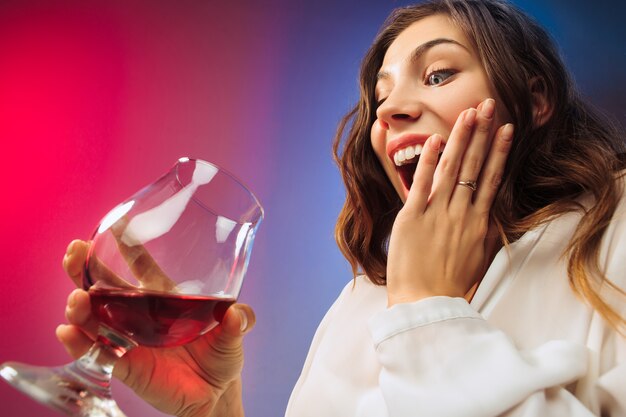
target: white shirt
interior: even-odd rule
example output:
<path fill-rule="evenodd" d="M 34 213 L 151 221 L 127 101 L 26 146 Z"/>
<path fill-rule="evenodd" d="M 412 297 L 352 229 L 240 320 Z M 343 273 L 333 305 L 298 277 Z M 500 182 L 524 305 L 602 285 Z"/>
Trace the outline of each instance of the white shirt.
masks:
<path fill-rule="evenodd" d="M 435 297 L 387 308 L 386 287 L 373 285 L 366 277 L 360 277 L 346 286 L 317 329 L 301 375 L 293 391 L 286 412 L 286 417 L 393 417 L 418 416 L 422 417 L 553 416 L 626 416 L 626 339 L 609 326 L 600 315 L 576 296 L 569 285 L 563 253 L 581 215 L 571 212 L 525 234 L 520 240 L 498 252 L 470 304 L 462 298 Z M 600 263 L 609 278 L 622 289 L 626 289 L 626 203 L 623 199 L 602 242 Z M 626 313 L 624 298 L 615 298 L 613 306 L 623 317 Z"/>

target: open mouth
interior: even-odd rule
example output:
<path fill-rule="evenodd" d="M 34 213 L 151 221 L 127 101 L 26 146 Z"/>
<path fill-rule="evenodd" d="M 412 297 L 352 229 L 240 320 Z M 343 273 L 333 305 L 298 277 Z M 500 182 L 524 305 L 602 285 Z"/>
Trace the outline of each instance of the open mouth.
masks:
<path fill-rule="evenodd" d="M 413 180 L 414 175 L 419 157 L 419 156 L 414 158 L 415 162 L 411 161 L 400 166 L 395 166 L 398 173 L 403 185 L 407 191 L 410 190 Z"/>
<path fill-rule="evenodd" d="M 413 182 L 413 178 L 420 155 L 423 149 L 423 144 L 416 144 L 403 147 L 394 151 L 392 155 L 392 158 L 403 185 L 407 194 Z"/>
<path fill-rule="evenodd" d="M 396 170 L 405 189 L 405 195 L 407 195 L 412 185 L 415 172 L 420 156 L 422 149 L 422 145 L 416 145 L 414 146 L 410 146 L 395 152 L 393 158 Z M 442 154 L 443 148 L 439 152 L 439 161 Z"/>
<path fill-rule="evenodd" d="M 427 133 L 409 132 L 388 141 L 386 145 L 386 153 L 393 164 L 400 180 L 403 194 L 406 199 L 413 182 L 415 171 L 425 144 L 432 133 Z M 441 142 L 439 159 L 445 147 L 445 142 Z"/>

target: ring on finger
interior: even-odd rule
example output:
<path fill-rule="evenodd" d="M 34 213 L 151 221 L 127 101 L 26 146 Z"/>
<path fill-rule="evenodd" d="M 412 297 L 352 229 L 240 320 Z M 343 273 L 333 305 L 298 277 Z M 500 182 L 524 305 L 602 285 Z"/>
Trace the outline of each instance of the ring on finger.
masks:
<path fill-rule="evenodd" d="M 458 181 L 457 184 L 458 185 L 466 187 L 472 190 L 473 192 L 477 190 L 477 182 L 475 181 Z"/>

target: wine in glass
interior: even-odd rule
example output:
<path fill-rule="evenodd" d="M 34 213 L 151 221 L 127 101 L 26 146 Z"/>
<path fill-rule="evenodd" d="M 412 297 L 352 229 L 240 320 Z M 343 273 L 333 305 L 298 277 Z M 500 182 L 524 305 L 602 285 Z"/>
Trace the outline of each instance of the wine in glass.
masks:
<path fill-rule="evenodd" d="M 263 209 L 255 196 L 232 175 L 215 165 L 201 160 L 181 158 L 167 173 L 110 211 L 102 220 L 93 235 L 83 274 L 83 288 L 89 292 L 93 316 L 99 321 L 98 339 L 88 353 L 69 365 L 52 368 L 9 362 L 0 366 L 0 375 L 16 388 L 42 403 L 70 416 L 93 416 L 120 417 L 125 416 L 111 397 L 110 383 L 114 362 L 129 350 L 138 345 L 153 347 L 169 347 L 185 344 L 208 332 L 220 322 L 229 306 L 236 301 L 246 272 L 256 231 L 263 218 Z"/>

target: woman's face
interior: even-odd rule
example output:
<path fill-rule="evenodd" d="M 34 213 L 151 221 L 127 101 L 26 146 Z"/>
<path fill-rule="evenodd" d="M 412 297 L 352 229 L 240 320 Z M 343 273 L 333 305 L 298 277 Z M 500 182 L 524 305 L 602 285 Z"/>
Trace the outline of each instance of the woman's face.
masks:
<path fill-rule="evenodd" d="M 496 99 L 495 128 L 504 124 L 503 107 L 499 105 L 499 100 L 476 53 L 462 31 L 458 28 L 444 15 L 434 15 L 419 20 L 400 33 L 387 50 L 379 72 L 376 86 L 377 116 L 371 130 L 371 140 L 373 148 L 387 175 L 402 200 L 406 200 L 421 148 L 428 137 L 435 133 L 442 135 L 445 143 L 459 114 L 466 109 L 477 106 L 486 98 Z"/>

